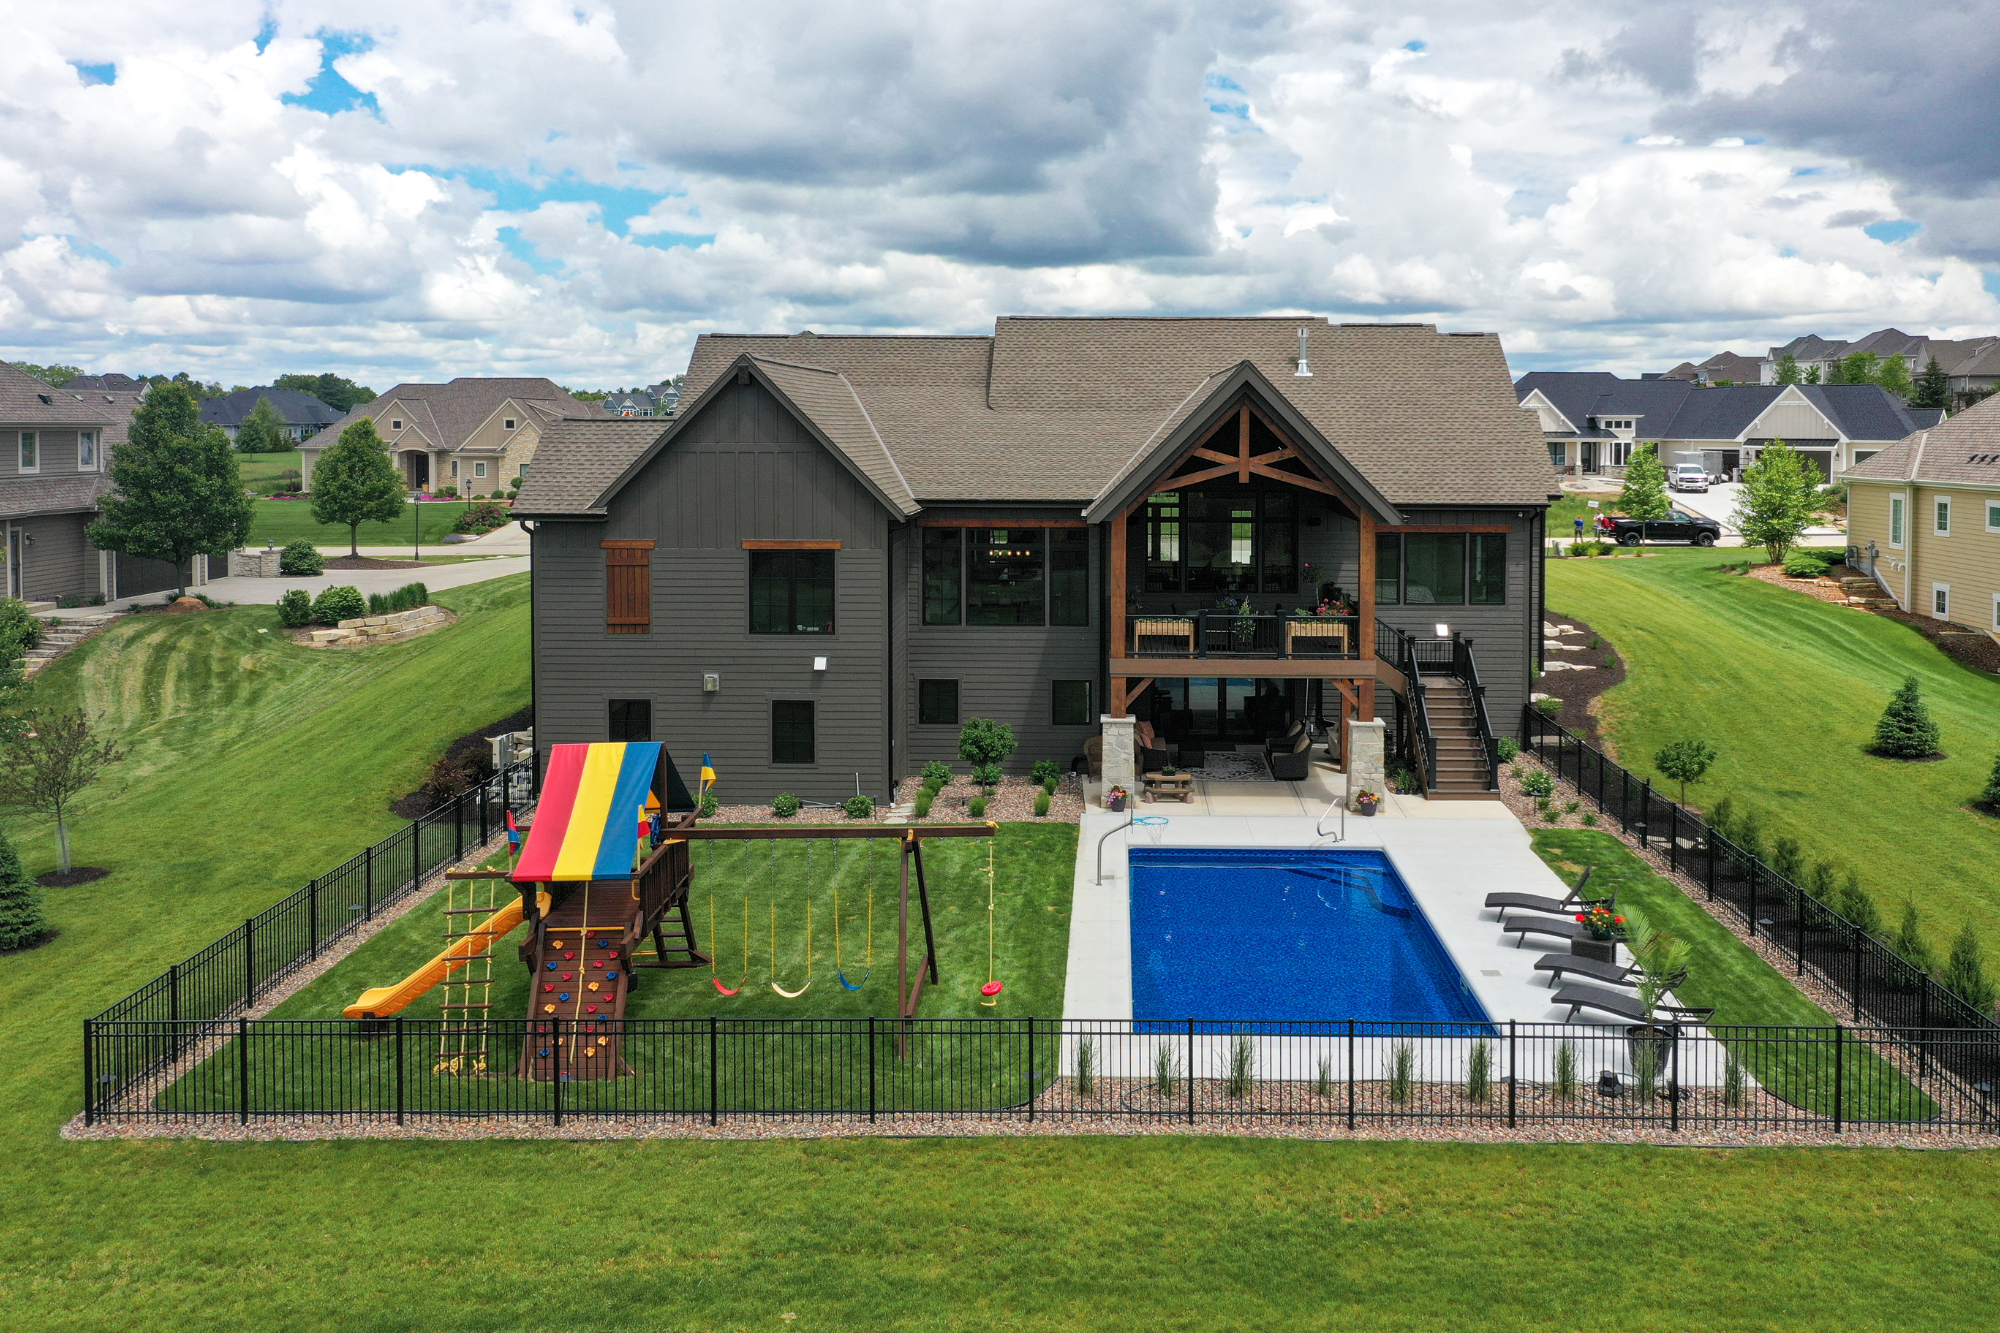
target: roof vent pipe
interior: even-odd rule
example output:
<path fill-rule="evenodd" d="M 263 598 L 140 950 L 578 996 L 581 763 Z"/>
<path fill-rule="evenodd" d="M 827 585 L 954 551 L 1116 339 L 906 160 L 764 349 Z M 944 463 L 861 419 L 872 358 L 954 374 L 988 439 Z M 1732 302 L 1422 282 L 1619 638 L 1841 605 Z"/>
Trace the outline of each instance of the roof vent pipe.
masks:
<path fill-rule="evenodd" d="M 1309 332 L 1309 328 L 1299 328 L 1297 332 L 1299 341 L 1299 347 L 1295 372 L 1295 377 L 1312 377 L 1312 372 L 1309 367 L 1307 355 L 1307 349 Z"/>

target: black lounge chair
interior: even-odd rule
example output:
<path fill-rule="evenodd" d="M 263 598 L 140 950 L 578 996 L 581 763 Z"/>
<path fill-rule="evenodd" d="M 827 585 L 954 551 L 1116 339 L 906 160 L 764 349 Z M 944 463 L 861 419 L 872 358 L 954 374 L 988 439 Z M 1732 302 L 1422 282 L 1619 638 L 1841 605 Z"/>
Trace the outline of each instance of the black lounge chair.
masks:
<path fill-rule="evenodd" d="M 1285 749 L 1271 751 L 1266 757 L 1274 781 L 1304 781 L 1311 775 L 1311 737 L 1303 729 L 1301 723 L 1301 730 Z"/>
<path fill-rule="evenodd" d="M 1551 986 L 1559 985 L 1564 974 L 1574 974 L 1587 977 L 1594 981 L 1615 985 L 1636 986 L 1641 978 L 1641 970 L 1634 966 L 1603 962 L 1595 959 L 1572 954 L 1549 954 L 1542 957 L 1534 966 L 1534 971 L 1552 973 Z"/>
<path fill-rule="evenodd" d="M 1583 923 L 1564 917 L 1549 917 L 1503 922 L 1503 933 L 1509 933 L 1524 937 L 1529 934 L 1542 934 L 1570 940 L 1589 937 L 1587 928 Z M 1517 937 L 1517 948 L 1521 941 Z"/>
<path fill-rule="evenodd" d="M 1593 866 L 1585 868 L 1576 885 L 1565 897 L 1560 899 L 1518 892 L 1499 892 L 1487 895 L 1484 906 L 1490 909 L 1499 909 L 1503 916 L 1508 907 L 1554 913 L 1573 913 L 1590 903 L 1604 901 L 1615 902 L 1616 892 L 1609 899 L 1584 897 L 1586 887 L 1594 870 Z"/>
<path fill-rule="evenodd" d="M 1589 1008 L 1606 1012 L 1635 1023 L 1645 1023 L 1647 1015 L 1645 1007 L 1638 998 L 1594 986 L 1571 984 L 1558 989 L 1552 998 L 1553 1005 L 1569 1005 L 1570 1011 L 1565 1021 L 1574 1022 L 1580 1009 Z M 1662 1005 L 1655 1005 L 1655 1014 L 1704 1021 L 1712 1017 L 1714 1009 Z"/>

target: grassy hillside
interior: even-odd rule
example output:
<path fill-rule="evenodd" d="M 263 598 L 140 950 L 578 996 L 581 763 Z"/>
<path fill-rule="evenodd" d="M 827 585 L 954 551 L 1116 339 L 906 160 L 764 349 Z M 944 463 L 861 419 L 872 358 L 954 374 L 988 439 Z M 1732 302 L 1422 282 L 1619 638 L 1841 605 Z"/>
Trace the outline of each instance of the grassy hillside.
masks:
<path fill-rule="evenodd" d="M 254 500 L 254 519 L 248 545 L 256 546 L 269 542 L 280 546 L 302 539 L 324 546 L 346 545 L 350 537 L 346 525 L 321 525 L 313 519 L 310 500 Z M 439 545 L 462 513 L 471 506 L 469 502 L 436 501 L 407 506 L 399 519 L 386 523 L 363 523 L 357 532 L 359 545 L 409 545 L 419 530 L 422 545 Z"/>
<path fill-rule="evenodd" d="M 1603 698 L 1601 719 L 1628 769 L 1653 776 L 1652 757 L 1668 740 L 1707 737 L 1721 754 L 1707 780 L 1689 793 L 1693 804 L 1708 805 L 1724 794 L 1756 808 L 1767 834 L 1797 837 L 1811 856 L 1854 867 L 1892 922 L 1911 893 L 1917 895 L 1933 940 L 1946 945 L 1960 917 L 1973 921 L 1991 953 L 2000 947 L 2000 821 L 1968 809 L 2000 751 L 2000 681 L 1954 663 L 1912 630 L 1891 620 L 1820 602 L 1716 567 L 1743 552 L 1669 553 L 1641 560 L 1551 561 L 1547 596 L 1553 612 L 1581 617 L 1616 645 L 1628 666 L 1628 680 Z M 1907 764 L 1866 754 L 1876 722 L 1894 689 L 1910 674 L 1917 675 L 1950 757 L 1935 763 Z"/>

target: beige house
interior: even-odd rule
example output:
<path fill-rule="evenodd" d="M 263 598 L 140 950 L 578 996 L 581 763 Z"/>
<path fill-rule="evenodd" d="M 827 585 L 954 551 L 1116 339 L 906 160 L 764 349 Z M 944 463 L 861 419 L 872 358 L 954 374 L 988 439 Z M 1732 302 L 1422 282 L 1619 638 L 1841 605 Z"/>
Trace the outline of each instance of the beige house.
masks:
<path fill-rule="evenodd" d="M 344 429 L 363 417 L 372 418 L 412 492 L 453 489 L 461 496 L 484 496 L 507 493 L 525 476 L 542 435 L 550 425 L 566 417 L 604 417 L 598 406 L 579 401 L 545 378 L 460 378 L 444 384 L 406 383 L 355 409 L 301 447 L 302 488 L 310 492 L 313 469 L 321 452 L 334 444 Z"/>
<path fill-rule="evenodd" d="M 2000 635 L 2000 397 L 1992 397 L 1928 430 L 1918 431 L 1849 470 L 1849 541 L 1856 549 L 1851 561 L 1870 572 L 1905 610 Z"/>

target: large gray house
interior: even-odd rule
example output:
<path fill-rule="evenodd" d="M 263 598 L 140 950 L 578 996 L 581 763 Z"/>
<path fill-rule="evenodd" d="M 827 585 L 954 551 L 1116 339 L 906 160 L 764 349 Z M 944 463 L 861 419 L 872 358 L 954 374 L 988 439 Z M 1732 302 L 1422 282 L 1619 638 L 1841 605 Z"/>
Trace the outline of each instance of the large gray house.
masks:
<path fill-rule="evenodd" d="M 533 532 L 536 743 L 651 738 L 714 760 L 726 799 L 879 797 L 931 758 L 954 760 L 959 724 L 976 715 L 1010 723 L 1020 744 L 1010 767 L 1080 756 L 1103 716 L 1135 716 L 1187 749 L 1258 745 L 1304 720 L 1326 741 L 1315 753 L 1345 763 L 1349 723 L 1385 719 L 1394 744 L 1438 791 L 1490 785 L 1490 748 L 1458 764 L 1409 706 L 1426 685 L 1464 701 L 1474 665 L 1494 732 L 1515 731 L 1540 652 L 1542 526 L 1552 487 L 1538 423 L 1518 408 L 1497 336 L 1440 333 L 1430 325 L 1339 325 L 1307 318 L 1081 319 L 1003 317 L 990 337 L 702 336 L 694 352 L 675 419 L 564 420 L 547 428 L 515 512 Z"/>

